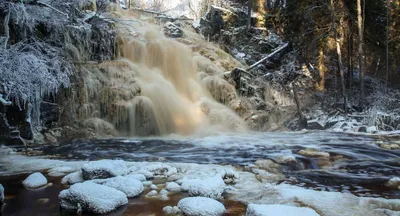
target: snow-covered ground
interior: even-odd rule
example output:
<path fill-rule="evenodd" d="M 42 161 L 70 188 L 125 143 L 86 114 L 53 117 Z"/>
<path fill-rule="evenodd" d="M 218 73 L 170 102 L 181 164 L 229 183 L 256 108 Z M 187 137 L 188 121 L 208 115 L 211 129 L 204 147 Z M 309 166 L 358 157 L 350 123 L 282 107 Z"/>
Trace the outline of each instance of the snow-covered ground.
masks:
<path fill-rule="evenodd" d="M 113 170 L 120 177 L 102 180 L 97 179 L 73 184 L 80 181 L 65 181 L 74 186 L 60 194 L 61 203 L 64 208 L 76 210 L 80 209 L 100 213 L 107 212 L 127 203 L 127 197 L 131 194 L 143 193 L 141 187 L 150 187 L 156 179 L 165 179 L 168 184 L 167 189 L 175 190 L 178 186 L 183 190 L 195 190 L 192 196 L 207 196 L 214 200 L 229 199 L 240 201 L 247 204 L 282 205 L 279 209 L 290 211 L 294 209 L 286 206 L 300 207 L 306 206 L 317 213 L 324 216 L 349 215 L 398 215 L 400 211 L 400 199 L 391 199 L 358 197 L 348 193 L 316 191 L 286 184 L 277 184 L 266 181 L 259 181 L 257 175 L 251 172 L 238 170 L 231 166 L 227 165 L 176 163 L 148 162 L 132 162 L 118 161 L 123 164 L 121 168 L 130 171 Z M 12 174 L 26 172 L 31 173 L 48 169 L 49 173 L 58 170 L 59 173 L 87 168 L 92 164 L 85 161 L 74 161 L 76 162 L 35 158 L 12 154 L 1 156 L 0 161 L 5 167 L 1 174 Z M 182 200 L 184 204 L 178 205 L 183 211 L 195 211 L 195 209 L 189 209 L 192 203 L 204 203 L 208 200 L 199 200 L 187 203 Z M 143 185 L 138 185 L 139 180 L 132 177 L 139 177 L 142 171 L 147 177 Z M 222 212 L 223 206 L 215 202 L 216 212 Z M 237 179 L 230 184 L 225 184 L 224 179 Z M 82 180 L 76 172 L 74 177 L 69 179 Z M 98 165 L 103 162 L 95 163 L 97 169 L 107 168 Z M 164 190 L 163 196 L 168 198 L 171 194 Z M 175 211 L 176 207 L 168 207 L 167 210 Z M 396 182 L 396 178 L 390 182 Z M 220 196 L 223 191 L 224 197 Z"/>

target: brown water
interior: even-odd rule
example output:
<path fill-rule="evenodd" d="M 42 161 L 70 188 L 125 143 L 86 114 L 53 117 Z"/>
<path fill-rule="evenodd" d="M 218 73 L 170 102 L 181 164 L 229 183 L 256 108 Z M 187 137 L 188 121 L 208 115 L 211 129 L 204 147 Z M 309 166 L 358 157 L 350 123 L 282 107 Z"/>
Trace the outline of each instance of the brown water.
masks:
<path fill-rule="evenodd" d="M 60 183 L 61 178 L 58 178 L 46 176 L 51 185 L 41 189 L 33 190 L 26 189 L 22 186 L 22 182 L 29 174 L 20 174 L 22 175 L 4 176 L 0 176 L 0 182 L 5 188 L 5 204 L 3 208 L 2 215 L 7 216 L 57 216 L 61 215 L 68 216 L 77 214 L 61 211 L 59 203 L 58 196 L 61 190 L 68 188 Z M 162 200 L 151 198 L 146 198 L 145 195 L 151 190 L 147 189 L 139 197 L 130 199 L 128 204 L 110 213 L 103 215 L 108 216 L 117 216 L 121 215 L 132 216 L 148 216 L 152 215 L 157 216 L 164 216 L 162 209 L 166 206 L 176 206 L 179 200 L 189 196 L 185 193 L 178 193 L 169 195 L 169 200 Z M 227 210 L 225 216 L 238 216 L 245 215 L 246 209 L 246 205 L 236 201 L 225 199 L 221 200 Z M 88 216 L 93 214 L 84 213 L 82 214 Z M 166 183 L 164 182 L 154 182 L 157 183 Z"/>

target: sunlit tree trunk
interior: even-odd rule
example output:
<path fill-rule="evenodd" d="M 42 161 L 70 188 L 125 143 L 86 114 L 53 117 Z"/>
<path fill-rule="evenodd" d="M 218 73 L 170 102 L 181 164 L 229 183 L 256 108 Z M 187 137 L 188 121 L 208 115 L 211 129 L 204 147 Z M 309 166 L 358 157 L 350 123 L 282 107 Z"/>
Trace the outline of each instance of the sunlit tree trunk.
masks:
<path fill-rule="evenodd" d="M 358 49 L 359 55 L 359 64 L 360 84 L 360 91 L 359 106 L 361 110 L 363 110 L 365 105 L 365 101 L 364 82 L 364 55 L 363 51 L 364 39 L 363 41 L 364 33 L 364 25 L 365 7 L 365 0 L 364 1 L 364 12 L 362 9 L 362 0 L 357 0 L 357 15 L 358 23 L 359 45 Z"/>
<path fill-rule="evenodd" d="M 348 80 L 349 84 L 348 89 L 349 89 L 348 94 L 349 92 L 349 98 L 351 98 L 352 94 L 352 89 L 354 77 L 353 79 L 353 38 L 352 25 L 352 21 L 349 21 L 348 46 Z"/>

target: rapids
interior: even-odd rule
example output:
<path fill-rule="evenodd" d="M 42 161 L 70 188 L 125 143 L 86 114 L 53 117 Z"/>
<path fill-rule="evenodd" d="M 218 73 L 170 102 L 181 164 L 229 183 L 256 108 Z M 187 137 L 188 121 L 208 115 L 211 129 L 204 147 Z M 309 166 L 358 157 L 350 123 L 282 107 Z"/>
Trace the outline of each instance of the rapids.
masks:
<path fill-rule="evenodd" d="M 172 136 L 160 138 L 155 137 L 145 138 L 130 138 L 85 140 L 63 143 L 59 145 L 40 146 L 33 149 L 30 154 L 73 161 L 78 160 L 95 160 L 107 158 L 116 159 L 122 159 L 126 161 L 149 161 L 233 165 L 243 170 L 252 165 L 256 160 L 267 159 L 278 162 L 283 158 L 294 157 L 296 162 L 280 164 L 280 171 L 286 176 L 279 183 L 288 183 L 317 190 L 328 191 L 337 191 L 354 194 L 359 196 L 374 197 L 396 198 L 400 197 L 400 192 L 384 186 L 389 179 L 400 175 L 400 150 L 386 150 L 381 148 L 376 144 L 378 140 L 390 143 L 395 137 L 379 137 L 323 132 L 301 132 L 297 133 L 275 133 L 219 134 L 203 137 L 192 137 Z M 315 157 L 301 155 L 298 151 L 310 148 L 329 153 L 330 157 Z M 21 154 L 25 148 L 20 148 Z"/>

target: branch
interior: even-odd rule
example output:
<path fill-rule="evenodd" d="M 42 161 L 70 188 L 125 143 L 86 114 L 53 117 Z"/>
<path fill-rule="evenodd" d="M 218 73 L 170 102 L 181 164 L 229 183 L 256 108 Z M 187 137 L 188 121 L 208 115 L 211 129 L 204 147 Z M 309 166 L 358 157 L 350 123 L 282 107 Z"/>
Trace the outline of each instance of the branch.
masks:
<path fill-rule="evenodd" d="M 284 49 L 288 47 L 288 43 L 287 43 L 283 45 L 270 54 L 266 56 L 266 57 L 262 59 L 250 66 L 246 69 L 244 70 L 248 71 L 252 70 L 254 68 L 258 65 L 262 63 L 268 59 L 272 57 L 276 54 L 283 50 Z"/>
<path fill-rule="evenodd" d="M 57 9 L 46 3 L 42 2 L 36 2 L 40 5 L 42 5 L 49 8 L 54 10 L 59 13 L 67 17 L 68 19 L 68 14 L 65 13 Z"/>
<path fill-rule="evenodd" d="M 8 42 L 9 38 L 9 22 L 11 10 L 10 9 L 10 4 L 12 3 L 9 3 L 8 12 L 5 18 L 4 22 L 5 36 L 4 49 L 8 48 L 7 47 Z"/>

